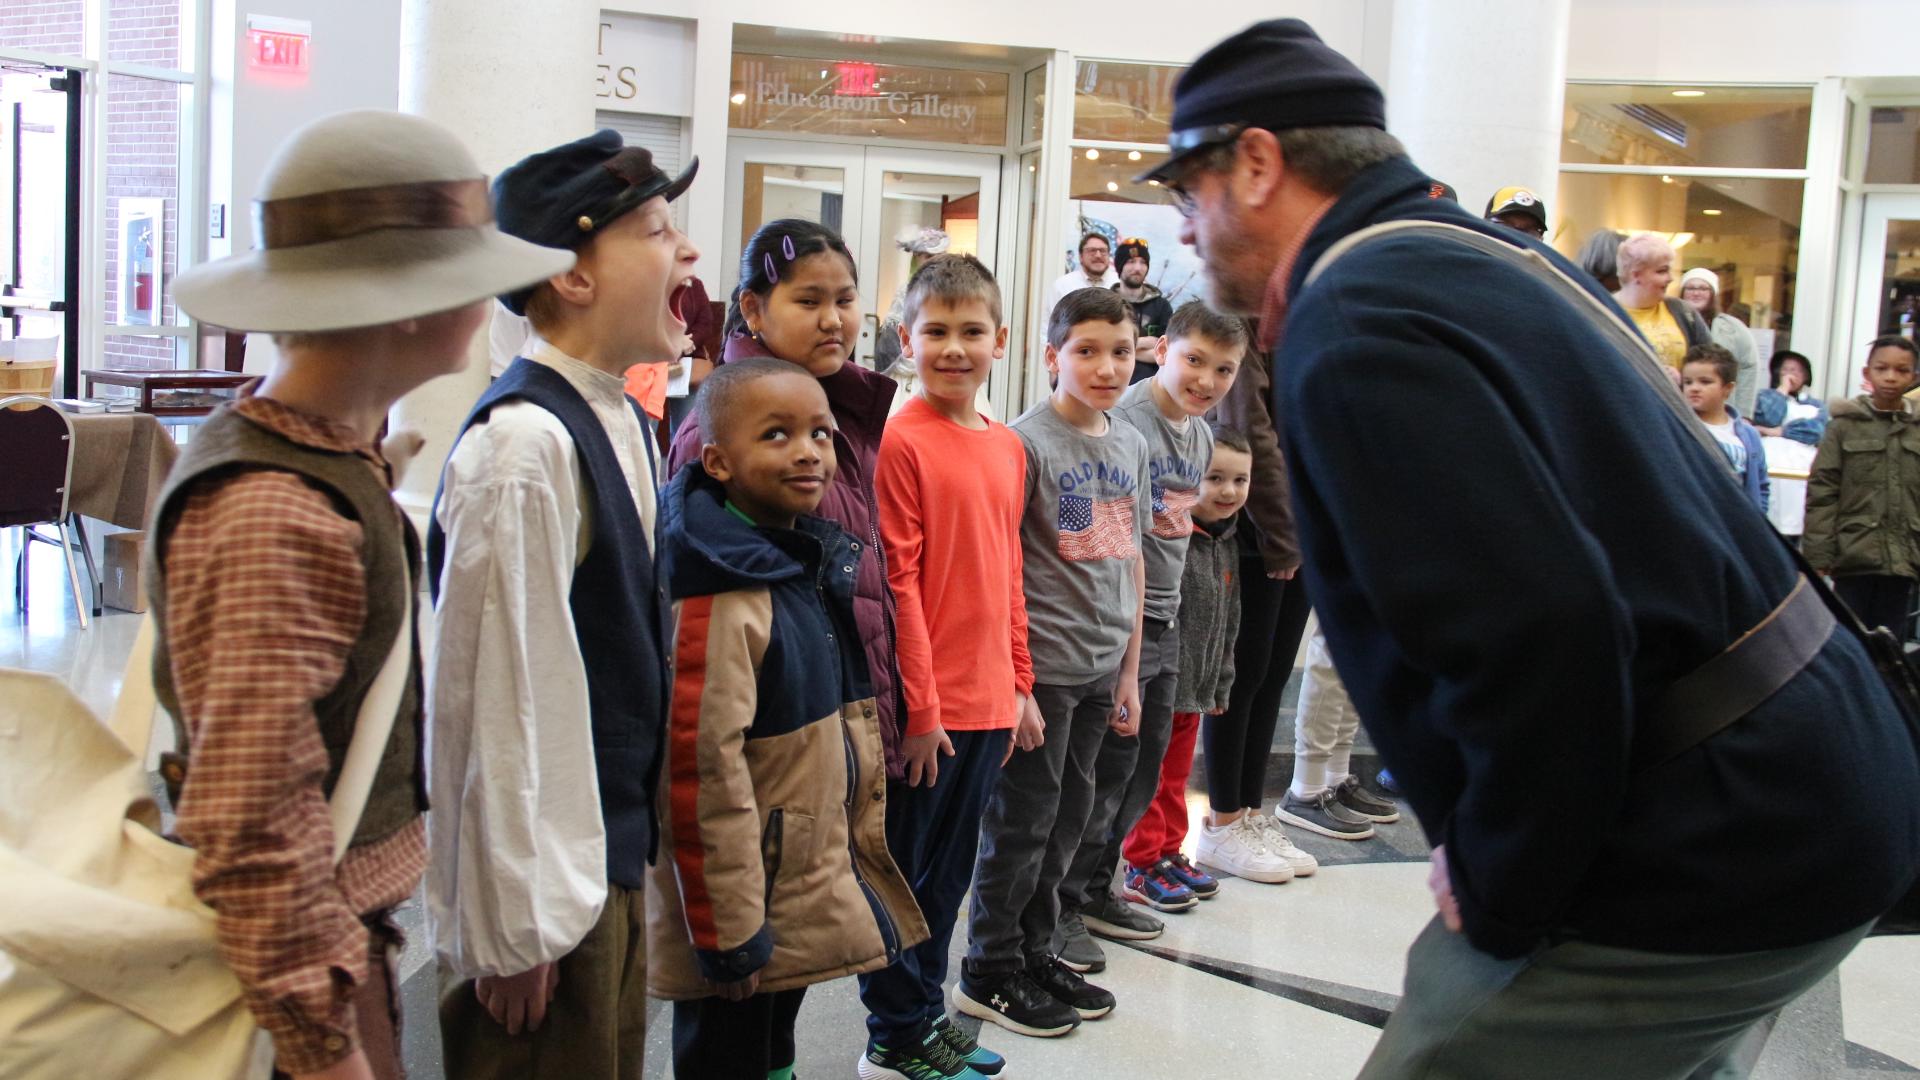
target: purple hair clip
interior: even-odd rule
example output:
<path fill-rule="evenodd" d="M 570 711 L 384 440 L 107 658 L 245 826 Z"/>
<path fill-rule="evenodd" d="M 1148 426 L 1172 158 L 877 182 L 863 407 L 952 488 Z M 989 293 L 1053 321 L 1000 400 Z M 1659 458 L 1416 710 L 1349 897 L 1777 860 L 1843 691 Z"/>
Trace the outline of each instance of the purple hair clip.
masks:
<path fill-rule="evenodd" d="M 771 251 L 764 256 L 764 265 L 769 283 L 777 283 L 779 279 L 778 269 Z"/>
<path fill-rule="evenodd" d="M 782 250 L 784 258 L 789 262 L 795 261 L 796 257 L 795 247 L 791 236 L 783 236 L 782 241 Z"/>

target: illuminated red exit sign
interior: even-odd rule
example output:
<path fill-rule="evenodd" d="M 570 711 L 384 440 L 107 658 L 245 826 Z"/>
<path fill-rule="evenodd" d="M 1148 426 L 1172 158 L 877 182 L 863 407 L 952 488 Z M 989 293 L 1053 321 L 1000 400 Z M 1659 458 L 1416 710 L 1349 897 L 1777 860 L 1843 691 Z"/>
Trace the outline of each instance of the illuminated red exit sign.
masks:
<path fill-rule="evenodd" d="M 838 75 L 838 94 L 845 96 L 876 96 L 879 92 L 877 85 L 879 77 L 879 68 L 872 63 L 842 62 L 835 65 Z"/>
<path fill-rule="evenodd" d="M 303 75 L 309 71 L 311 24 L 307 21 L 249 15 L 246 45 L 248 67 L 262 72 Z"/>

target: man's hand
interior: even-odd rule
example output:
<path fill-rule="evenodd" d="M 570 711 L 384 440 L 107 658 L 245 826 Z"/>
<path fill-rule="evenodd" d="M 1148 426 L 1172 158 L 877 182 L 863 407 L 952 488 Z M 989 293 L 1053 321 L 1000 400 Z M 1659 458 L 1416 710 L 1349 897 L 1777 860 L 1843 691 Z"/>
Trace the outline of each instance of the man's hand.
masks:
<path fill-rule="evenodd" d="M 1433 848 L 1428 883 L 1443 923 L 1449 931 L 1460 932 L 1463 926 L 1457 901 L 1453 895 L 1444 844 Z"/>
<path fill-rule="evenodd" d="M 1206 715 L 1211 716 L 1219 716 L 1224 715 L 1226 711 L 1226 707 L 1221 707 L 1207 710 Z"/>
<path fill-rule="evenodd" d="M 1002 761 L 1003 766 L 1009 761 L 1015 748 L 1026 752 L 1040 747 L 1044 742 L 1044 720 L 1033 697 L 1023 694 L 1016 694 L 1016 724 Z"/>
<path fill-rule="evenodd" d="M 1289 581 L 1295 578 L 1299 570 L 1298 566 L 1281 570 L 1271 570 L 1267 572 L 1267 576 L 1270 580 L 1283 581 Z"/>
<path fill-rule="evenodd" d="M 924 776 L 924 786 L 931 787 L 935 785 L 938 773 L 938 759 L 941 753 L 951 757 L 956 753 L 953 744 L 942 728 L 937 723 L 931 732 L 920 735 L 907 735 L 902 743 L 906 772 L 906 782 L 908 786 L 921 786 Z"/>
<path fill-rule="evenodd" d="M 352 1053 L 333 1065 L 320 1071 L 292 1074 L 294 1080 L 374 1080 L 374 1074 L 363 1050 L 356 1048 Z"/>
<path fill-rule="evenodd" d="M 719 996 L 730 1002 L 739 1002 L 750 998 L 757 990 L 760 973 L 756 972 L 740 981 L 713 984 Z"/>
<path fill-rule="evenodd" d="M 1115 703 L 1109 714 L 1108 723 L 1113 732 L 1124 737 L 1130 737 L 1137 734 L 1139 726 L 1140 704 L 1137 679 L 1130 679 L 1123 676 L 1116 694 Z"/>
<path fill-rule="evenodd" d="M 551 961 L 514 976 L 484 976 L 475 980 L 474 988 L 477 998 L 495 1021 L 505 1026 L 509 1035 L 519 1035 L 522 1030 L 537 1031 L 543 1022 L 558 981 L 558 965 Z"/>

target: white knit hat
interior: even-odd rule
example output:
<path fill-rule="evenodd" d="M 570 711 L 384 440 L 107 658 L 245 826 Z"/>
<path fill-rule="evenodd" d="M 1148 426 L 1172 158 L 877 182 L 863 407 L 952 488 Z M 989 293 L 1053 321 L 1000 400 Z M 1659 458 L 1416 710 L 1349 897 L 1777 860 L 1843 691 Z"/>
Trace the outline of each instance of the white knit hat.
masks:
<path fill-rule="evenodd" d="M 1700 281 L 1705 283 L 1709 286 L 1716 297 L 1720 294 L 1720 283 L 1717 274 L 1710 270 L 1703 267 L 1699 267 L 1686 271 L 1681 280 L 1682 291 L 1689 284 L 1695 281 Z"/>

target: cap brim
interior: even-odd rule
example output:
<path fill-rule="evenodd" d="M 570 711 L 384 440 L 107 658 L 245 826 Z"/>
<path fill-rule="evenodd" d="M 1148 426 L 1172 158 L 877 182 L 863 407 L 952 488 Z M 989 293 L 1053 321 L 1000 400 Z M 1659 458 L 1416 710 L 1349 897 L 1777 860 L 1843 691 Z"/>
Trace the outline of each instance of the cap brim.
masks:
<path fill-rule="evenodd" d="M 174 295 L 179 306 L 201 322 L 236 330 L 267 332 L 315 332 L 381 325 L 440 312 L 521 289 L 571 268 L 575 252 L 536 245 L 490 228 L 452 230 L 386 230 L 336 242 L 272 251 L 258 250 L 192 268 L 175 280 Z"/>
<path fill-rule="evenodd" d="M 700 163 L 696 156 L 683 172 L 658 194 L 670 202 L 686 191 L 694 179 L 698 171 Z"/>

